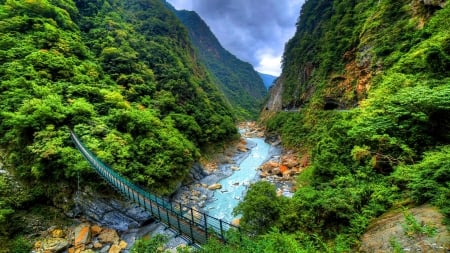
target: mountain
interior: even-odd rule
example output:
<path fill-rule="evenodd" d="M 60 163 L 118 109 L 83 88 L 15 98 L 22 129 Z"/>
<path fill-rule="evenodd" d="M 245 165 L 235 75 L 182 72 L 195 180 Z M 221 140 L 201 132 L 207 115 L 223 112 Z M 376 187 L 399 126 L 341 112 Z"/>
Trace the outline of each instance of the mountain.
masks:
<path fill-rule="evenodd" d="M 8 184 L 9 180 L 4 173 L 0 173 L 0 237 L 22 230 L 17 225 L 23 222 L 9 220 L 17 209 L 28 208 L 40 203 L 51 203 L 55 195 L 73 190 L 78 176 L 86 184 L 98 184 L 93 172 L 73 145 L 70 138 L 70 130 L 75 131 L 83 141 L 100 159 L 137 184 L 159 194 L 171 194 L 187 177 L 192 166 L 199 158 L 200 150 L 211 145 L 219 145 L 237 137 L 234 113 L 208 71 L 198 60 L 186 29 L 172 12 L 165 8 L 164 3 L 159 0 L 103 1 L 71 0 L 15 1 L 0 1 L 0 83 L 0 141 L 1 161 L 14 177 L 25 184 L 24 195 L 9 193 L 18 187 Z"/>
<path fill-rule="evenodd" d="M 407 209 L 424 204 L 434 206 L 443 214 L 447 225 L 450 218 L 450 202 L 448 186 L 450 182 L 450 61 L 450 4 L 446 1 L 437 1 L 402 0 L 398 1 L 370 0 L 366 1 L 344 0 L 307 0 L 303 5 L 294 37 L 286 44 L 283 60 L 282 73 L 271 90 L 265 109 L 261 115 L 268 132 L 275 136 L 279 135 L 285 148 L 291 148 L 306 165 L 297 179 L 297 191 L 292 200 L 278 206 L 280 211 L 272 216 L 274 226 L 282 231 L 305 235 L 314 234 L 312 241 L 326 242 L 326 246 L 315 244 L 314 249 L 319 252 L 348 252 L 352 251 L 373 252 L 378 248 L 358 248 L 361 237 L 379 216 L 390 211 L 408 213 Z M 407 242 L 385 230 L 385 238 L 392 234 L 392 242 L 385 251 L 395 251 L 394 243 L 400 248 L 409 248 Z M 254 229 L 248 217 L 263 217 L 264 213 L 254 213 L 242 216 L 241 226 Z M 437 226 L 442 220 L 425 221 L 415 220 L 425 227 Z M 246 206 L 257 206 L 248 202 Z M 306 246 L 308 239 L 302 238 Z"/>
<path fill-rule="evenodd" d="M 210 71 L 228 100 L 233 107 L 238 117 L 242 119 L 256 119 L 260 111 L 263 100 L 267 93 L 266 89 L 262 80 L 251 64 L 242 61 L 223 48 L 217 39 L 203 20 L 199 16 L 196 12 L 183 10 L 177 11 L 174 10 L 177 16 L 187 28 L 191 39 L 195 47 L 200 60 Z"/>
<path fill-rule="evenodd" d="M 277 77 L 272 75 L 262 73 L 258 72 L 258 73 L 262 79 L 266 88 L 269 89 L 269 87 L 270 87 L 274 84 L 274 80 L 275 81 Z"/>

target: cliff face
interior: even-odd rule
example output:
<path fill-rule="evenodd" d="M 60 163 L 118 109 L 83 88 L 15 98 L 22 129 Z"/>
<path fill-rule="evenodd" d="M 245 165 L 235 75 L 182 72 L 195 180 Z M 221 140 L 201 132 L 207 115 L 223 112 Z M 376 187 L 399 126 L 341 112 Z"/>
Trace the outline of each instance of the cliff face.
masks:
<path fill-rule="evenodd" d="M 280 135 L 283 145 L 296 151 L 299 157 L 309 157 L 309 166 L 297 177 L 298 188 L 293 201 L 295 212 L 281 215 L 282 219 L 288 217 L 290 223 L 282 228 L 291 231 L 315 232 L 327 240 L 332 240 L 338 252 L 350 252 L 374 219 L 389 210 L 407 209 L 414 205 L 428 204 L 438 208 L 448 222 L 450 215 L 448 195 L 450 148 L 450 29 L 450 4 L 446 1 L 403 0 L 396 1 L 380 0 L 358 1 L 354 0 L 307 0 L 303 6 L 295 35 L 286 45 L 281 76 L 271 91 L 262 115 L 268 131 Z M 409 248 L 408 243 L 400 237 L 391 236 L 387 251 L 395 251 L 395 247 L 403 249 Z M 426 225 L 410 218 L 406 225 L 421 224 L 422 234 L 427 226 L 439 228 L 441 221 L 435 220 Z M 342 238 L 349 238 L 347 248 L 342 247 Z M 382 231 L 382 235 L 393 235 L 388 231 Z"/>
<path fill-rule="evenodd" d="M 194 11 L 175 11 L 176 14 L 187 28 L 191 39 L 196 49 L 197 55 L 213 75 L 219 86 L 239 117 L 245 119 L 252 119 L 256 118 L 261 108 L 262 102 L 267 93 L 265 86 L 260 76 L 249 63 L 242 61 L 223 48 L 217 39 L 203 20 Z"/>
<path fill-rule="evenodd" d="M 272 105 L 274 100 L 282 99 L 275 104 L 282 104 L 282 109 L 294 109 L 311 105 L 313 99 L 316 108 L 331 108 L 346 109 L 355 107 L 363 100 L 378 86 L 381 77 L 404 61 L 405 55 L 422 54 L 424 49 L 419 49 L 420 45 L 429 41 L 440 41 L 432 36 L 426 26 L 437 11 L 448 8 L 445 0 L 405 0 L 392 2 L 382 1 L 367 1 L 363 3 L 355 1 L 308 0 L 303 6 L 295 35 L 286 45 L 283 61 L 282 81 L 277 83 L 277 90 L 283 89 L 282 96 L 272 93 L 269 100 Z M 425 73 L 433 72 L 433 62 L 425 62 L 418 71 Z M 448 61 L 448 53 L 444 42 L 442 49 L 443 54 L 438 60 L 447 67 Z M 445 32 L 444 23 L 449 24 L 445 19 L 443 24 L 436 28 L 432 33 Z M 273 107 L 268 103 L 269 110 L 279 110 L 279 107 Z M 444 74 L 449 72 L 439 71 Z"/>

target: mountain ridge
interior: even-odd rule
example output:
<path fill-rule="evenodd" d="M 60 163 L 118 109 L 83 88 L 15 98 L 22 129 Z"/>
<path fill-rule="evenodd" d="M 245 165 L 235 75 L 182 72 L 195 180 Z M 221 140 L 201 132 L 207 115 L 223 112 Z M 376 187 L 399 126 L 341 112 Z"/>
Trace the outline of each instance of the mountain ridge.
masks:
<path fill-rule="evenodd" d="M 195 11 L 176 10 L 172 7 L 178 17 L 188 29 L 189 33 L 200 59 L 213 74 L 223 92 L 232 105 L 234 105 L 236 113 L 243 119 L 255 119 L 259 113 L 264 99 L 267 93 L 261 78 L 250 63 L 242 61 L 222 47 L 218 40 L 207 25 Z"/>

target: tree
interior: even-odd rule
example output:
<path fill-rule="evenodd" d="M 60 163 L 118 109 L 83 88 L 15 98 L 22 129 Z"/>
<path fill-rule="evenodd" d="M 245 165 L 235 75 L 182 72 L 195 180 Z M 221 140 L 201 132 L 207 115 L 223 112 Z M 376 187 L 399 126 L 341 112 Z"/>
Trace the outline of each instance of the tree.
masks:
<path fill-rule="evenodd" d="M 281 209 L 276 194 L 275 186 L 270 183 L 265 181 L 261 181 L 251 185 L 245 197 L 243 202 L 239 203 L 237 207 L 233 210 L 233 214 L 237 215 L 241 214 L 242 216 L 240 223 L 244 229 L 256 234 L 262 234 L 268 231 L 273 226 L 279 218 Z"/>

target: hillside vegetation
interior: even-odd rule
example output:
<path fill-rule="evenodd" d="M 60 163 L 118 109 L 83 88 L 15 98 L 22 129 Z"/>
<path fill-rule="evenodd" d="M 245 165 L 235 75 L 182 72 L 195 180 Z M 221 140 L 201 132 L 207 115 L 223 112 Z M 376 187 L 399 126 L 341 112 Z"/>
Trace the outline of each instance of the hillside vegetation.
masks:
<path fill-rule="evenodd" d="M 256 251 L 277 246 L 276 252 L 347 252 L 358 249 L 361 236 L 372 221 L 389 210 L 406 208 L 427 203 L 436 206 L 446 218 L 447 226 L 450 221 L 450 5 L 447 1 L 376 0 L 360 1 L 352 0 L 307 0 L 303 6 L 295 35 L 286 45 L 283 61 L 283 71 L 275 86 L 271 90 L 271 100 L 282 97 L 278 107 L 268 105 L 261 116 L 269 131 L 280 134 L 284 146 L 298 151 L 299 157 L 308 157 L 310 165 L 298 176 L 296 192 L 292 198 L 276 197 L 275 188 L 264 182 L 252 186 L 244 200 L 235 211 L 243 215 L 240 226 L 258 235 L 237 249 L 230 247 L 228 252 L 251 252 L 250 248 Z M 210 253 L 220 247 L 212 244 Z M 392 248 L 399 247 L 394 239 Z"/>
<path fill-rule="evenodd" d="M 182 11 L 175 11 L 176 14 L 187 28 L 200 59 L 210 71 L 216 79 L 220 89 L 232 105 L 237 116 L 242 120 L 257 119 L 262 106 L 263 99 L 266 97 L 267 91 L 261 78 L 251 64 L 242 61 L 223 48 L 217 39 L 203 20 L 199 17 L 197 13 L 190 11 L 180 10 Z"/>
<path fill-rule="evenodd" d="M 0 140 L 1 162 L 9 172 L 0 174 L 0 236 L 8 236 L 21 231 L 17 227 L 20 223 L 11 218 L 17 210 L 29 208 L 36 203 L 48 204 L 55 195 L 62 194 L 61 187 L 76 188 L 77 174 L 85 182 L 96 181 L 94 174 L 70 140 L 69 129 L 73 129 L 99 158 L 135 183 L 160 194 L 171 194 L 185 178 L 194 162 L 199 158 L 199 151 L 208 145 L 226 142 L 236 137 L 235 119 L 229 106 L 206 70 L 197 62 L 186 30 L 173 13 L 166 9 L 161 1 L 155 0 L 139 1 L 73 0 L 0 0 Z M 26 185 L 19 194 L 9 177 L 13 177 Z M 59 184 L 67 182 L 64 187 Z"/>

